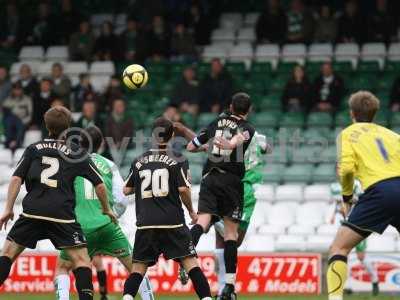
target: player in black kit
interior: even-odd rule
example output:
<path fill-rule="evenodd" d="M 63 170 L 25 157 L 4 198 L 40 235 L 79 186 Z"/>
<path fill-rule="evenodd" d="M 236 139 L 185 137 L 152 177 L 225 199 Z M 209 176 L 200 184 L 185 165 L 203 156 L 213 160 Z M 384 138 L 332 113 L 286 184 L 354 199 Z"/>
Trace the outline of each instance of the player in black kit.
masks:
<path fill-rule="evenodd" d="M 55 107 L 48 110 L 44 116 L 45 123 L 49 133 L 49 138 L 31 145 L 27 148 L 18 164 L 9 184 L 7 199 L 5 210 L 0 219 L 0 227 L 5 229 L 9 220 L 14 220 L 13 206 L 22 184 L 25 183 L 27 194 L 23 200 L 23 212 L 11 229 L 4 244 L 0 258 L 0 286 L 7 279 L 12 264 L 25 248 L 35 248 L 38 241 L 45 239 L 49 239 L 57 249 L 65 249 L 73 262 L 77 288 L 80 300 L 93 300 L 92 272 L 85 240 L 80 225 L 76 222 L 75 211 L 75 195 L 73 185 L 75 177 L 82 176 L 89 180 L 96 188 L 96 192 L 101 202 L 104 214 L 109 215 L 111 219 L 115 221 L 115 217 L 108 204 L 105 186 L 96 168 L 87 155 L 79 150 L 78 145 L 66 143 L 63 133 L 68 129 L 71 123 L 71 114 L 65 107 Z"/>
<path fill-rule="evenodd" d="M 182 201 L 187 209 L 193 222 L 197 221 L 197 215 L 192 206 L 191 195 L 191 187 L 188 161 L 184 156 L 176 154 L 168 147 L 168 143 L 173 136 L 174 131 L 172 122 L 162 117 L 155 120 L 153 127 L 153 138 L 156 144 L 154 148 L 144 153 L 133 161 L 124 191 L 126 195 L 135 193 L 137 225 L 133 255 L 133 265 L 131 274 L 125 283 L 123 300 L 133 300 L 138 290 L 139 286 L 148 267 L 154 265 L 162 253 L 165 258 L 180 261 L 192 280 L 196 292 L 200 299 L 211 300 L 210 287 L 197 262 L 196 253 L 189 230 L 185 223 L 184 214 L 182 207 Z"/>
<path fill-rule="evenodd" d="M 242 216 L 244 190 L 242 179 L 245 173 L 244 154 L 256 130 L 246 121 L 251 108 L 250 96 L 245 93 L 237 93 L 232 98 L 230 109 L 231 114 L 220 116 L 188 144 L 187 150 L 194 152 L 198 151 L 212 139 L 208 151 L 208 159 L 203 171 L 203 176 L 200 187 L 199 202 L 199 215 L 197 223 L 191 230 L 193 242 L 196 246 L 202 234 L 208 230 L 213 218 L 223 218 L 225 226 L 224 241 L 225 239 L 224 253 L 226 272 L 226 285 L 218 299 L 230 300 L 237 298 L 233 288 L 236 280 L 238 226 Z"/>

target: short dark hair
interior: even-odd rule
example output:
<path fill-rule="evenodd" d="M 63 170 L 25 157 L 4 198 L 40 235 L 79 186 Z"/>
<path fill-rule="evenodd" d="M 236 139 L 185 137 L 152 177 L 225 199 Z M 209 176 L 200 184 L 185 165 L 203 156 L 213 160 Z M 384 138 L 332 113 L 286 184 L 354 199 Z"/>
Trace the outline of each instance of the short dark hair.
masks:
<path fill-rule="evenodd" d="M 72 121 L 71 112 L 66 108 L 62 106 L 55 106 L 46 111 L 44 115 L 44 119 L 46 127 L 49 131 L 49 135 L 55 138 L 60 136 L 65 130 L 69 128 Z"/>
<path fill-rule="evenodd" d="M 152 131 L 152 135 L 156 142 L 160 144 L 163 144 L 168 142 L 172 137 L 174 132 L 173 123 L 168 119 L 164 117 L 159 117 L 154 121 Z"/>
<path fill-rule="evenodd" d="M 232 103 L 232 112 L 236 114 L 244 115 L 248 113 L 251 107 L 251 101 L 250 97 L 247 93 L 241 92 L 240 92 L 233 95 L 231 105 Z"/>
<path fill-rule="evenodd" d="M 104 138 L 102 133 L 100 129 L 96 126 L 93 125 L 88 127 L 81 132 L 81 143 L 80 141 L 81 146 L 87 150 L 92 150 L 93 152 L 97 152 L 100 148 Z"/>
<path fill-rule="evenodd" d="M 351 95 L 349 101 L 349 107 L 353 114 L 354 118 L 356 122 L 372 122 L 380 106 L 380 101 L 375 95 L 370 92 L 366 91 L 360 91 Z"/>

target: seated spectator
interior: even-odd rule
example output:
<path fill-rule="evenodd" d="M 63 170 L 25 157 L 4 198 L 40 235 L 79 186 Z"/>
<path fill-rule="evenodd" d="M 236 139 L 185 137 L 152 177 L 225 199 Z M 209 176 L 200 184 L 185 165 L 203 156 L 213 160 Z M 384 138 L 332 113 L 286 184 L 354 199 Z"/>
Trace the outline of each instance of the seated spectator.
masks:
<path fill-rule="evenodd" d="M 20 31 L 20 19 L 16 5 L 12 2 L 8 2 L 6 6 L 6 14 L 0 21 L 0 26 L 2 29 L 0 32 L 0 46 L 6 48 L 11 48 L 17 45 L 18 40 Z"/>
<path fill-rule="evenodd" d="M 259 17 L 256 24 L 256 35 L 258 43 L 283 43 L 286 32 L 287 22 L 285 13 L 282 8 L 279 0 L 268 0 L 267 4 L 265 9 Z"/>
<path fill-rule="evenodd" d="M 225 70 L 220 60 L 218 59 L 213 59 L 211 63 L 211 70 L 210 74 L 205 77 L 202 81 L 200 85 L 199 108 L 200 112 L 212 112 L 216 113 L 221 111 L 228 107 L 233 90 L 233 87 L 231 75 Z"/>
<path fill-rule="evenodd" d="M 158 60 L 168 57 L 170 52 L 170 32 L 162 16 L 155 16 L 153 19 L 152 26 L 150 30 L 147 35 L 148 37 L 148 42 L 149 52 L 152 59 L 157 61 Z"/>
<path fill-rule="evenodd" d="M 386 0 L 376 0 L 376 11 L 368 17 L 368 42 L 380 42 L 389 43 L 396 34 L 396 22 L 395 18 L 388 8 L 388 4 Z"/>
<path fill-rule="evenodd" d="M 344 84 L 342 79 L 338 75 L 334 73 L 332 65 L 330 62 L 327 62 L 322 65 L 321 70 L 321 75 L 315 80 L 313 89 L 314 95 L 313 102 L 311 108 L 314 110 L 324 112 L 333 112 L 339 108 L 342 99 L 344 94 Z"/>
<path fill-rule="evenodd" d="M 126 30 L 122 33 L 120 38 L 121 42 L 121 49 L 122 47 L 124 53 L 123 54 L 124 59 L 131 61 L 135 59 L 137 59 L 137 52 L 139 47 L 140 47 L 139 43 L 141 42 L 139 36 L 140 34 L 137 25 L 137 21 L 132 18 L 128 18 L 127 23 Z"/>
<path fill-rule="evenodd" d="M 89 61 L 91 60 L 91 56 L 95 42 L 95 38 L 91 31 L 89 22 L 86 20 L 81 22 L 79 27 L 79 31 L 73 34 L 70 39 L 69 46 L 69 54 L 71 60 L 82 60 Z"/>
<path fill-rule="evenodd" d="M 51 10 L 47 2 L 41 2 L 38 7 L 37 17 L 33 24 L 30 24 L 30 28 L 31 30 L 30 34 L 27 38 L 27 42 L 36 45 L 41 45 L 45 47 L 54 44 L 56 34 L 55 29 L 57 27 L 56 22 L 57 22 L 51 14 Z"/>
<path fill-rule="evenodd" d="M 18 81 L 21 85 L 23 89 L 25 95 L 26 95 L 32 98 L 38 93 L 39 89 L 39 85 L 35 77 L 33 77 L 31 67 L 27 64 L 22 64 L 19 71 L 19 79 Z"/>
<path fill-rule="evenodd" d="M 114 60 L 117 58 L 118 46 L 118 37 L 114 34 L 113 30 L 113 26 L 111 22 L 107 21 L 102 24 L 100 36 L 96 39 L 94 47 L 94 53 L 96 60 Z"/>
<path fill-rule="evenodd" d="M 85 73 L 83 73 L 79 75 L 79 83 L 74 87 L 73 95 L 74 93 L 73 102 L 73 110 L 76 111 L 81 111 L 83 102 L 84 102 L 86 95 L 90 93 L 94 93 L 93 87 L 92 86 L 90 82 L 90 78 L 89 74 Z"/>
<path fill-rule="evenodd" d="M 61 0 L 61 9 L 58 19 L 57 27 L 58 31 L 57 36 L 61 44 L 68 44 L 69 40 L 68 40 L 72 33 L 79 29 L 78 27 L 81 17 L 78 10 L 74 8 L 71 0 Z"/>
<path fill-rule="evenodd" d="M 187 67 L 183 72 L 182 80 L 178 82 L 174 88 L 171 99 L 171 104 L 177 107 L 179 107 L 180 111 L 184 112 L 188 112 L 194 115 L 198 113 L 199 89 L 199 83 L 196 77 L 195 70 L 191 67 Z"/>
<path fill-rule="evenodd" d="M 171 40 L 171 51 L 172 59 L 178 61 L 192 61 L 196 59 L 197 52 L 196 51 L 194 39 L 192 33 L 188 32 L 183 24 L 177 24 Z"/>
<path fill-rule="evenodd" d="M 83 129 L 93 125 L 98 126 L 100 129 L 101 127 L 99 123 L 100 123 L 97 116 L 97 110 L 95 101 L 86 101 L 83 103 L 82 110 L 82 115 L 79 119 L 75 124 L 75 127 L 83 128 Z"/>
<path fill-rule="evenodd" d="M 345 10 L 343 15 L 339 18 L 338 25 L 338 38 L 339 42 L 344 43 L 348 43 L 352 42 L 357 43 L 361 43 L 364 39 L 363 33 L 367 30 L 365 30 L 366 25 L 359 11 L 357 1 L 353 0 L 349 0 L 345 5 Z"/>
<path fill-rule="evenodd" d="M 33 114 L 33 108 L 32 99 L 28 96 L 24 94 L 21 84 L 17 82 L 12 85 L 12 90 L 10 95 L 3 103 L 3 123 L 5 134 L 5 146 L 13 150 L 22 146 L 25 131 L 31 123 Z"/>
<path fill-rule="evenodd" d="M 292 76 L 287 83 L 284 90 L 282 98 L 282 105 L 285 111 L 290 111 L 288 112 L 297 111 L 306 111 L 309 107 L 311 92 L 311 86 L 305 74 L 304 69 L 302 66 L 299 65 L 293 68 Z"/>
<path fill-rule="evenodd" d="M 33 113 L 34 111 L 33 117 L 32 124 L 39 128 L 43 128 L 44 123 L 43 122 L 43 116 L 46 111 L 51 107 L 51 104 L 56 95 L 52 90 L 52 82 L 50 78 L 45 78 L 41 80 L 39 93 L 36 94 L 33 99 Z"/>
<path fill-rule="evenodd" d="M 0 66 L 0 102 L 1 104 L 4 100 L 6 98 L 9 96 L 11 89 L 11 82 L 9 78 L 8 77 L 8 72 L 5 66 Z"/>
<path fill-rule="evenodd" d="M 53 83 L 52 90 L 55 95 L 63 99 L 67 104 L 69 101 L 71 90 L 71 82 L 69 78 L 63 73 L 63 66 L 59 63 L 54 63 L 52 67 L 52 75 L 51 73 Z"/>
<path fill-rule="evenodd" d="M 393 83 L 390 96 L 390 106 L 392 111 L 395 112 L 399 112 L 400 110 L 400 77 L 398 77 Z"/>
<path fill-rule="evenodd" d="M 286 36 L 287 42 L 292 43 L 306 43 L 310 41 L 312 37 L 313 33 L 313 18 L 311 14 L 305 9 L 304 4 L 302 0 L 292 0 L 290 4 L 290 8 L 287 14 L 287 29 Z"/>
<path fill-rule="evenodd" d="M 101 110 L 104 111 L 108 111 L 112 109 L 113 101 L 116 99 L 122 98 L 123 94 L 123 89 L 121 83 L 120 77 L 116 75 L 113 75 L 110 79 L 109 83 L 104 94 L 104 104 Z"/>
<path fill-rule="evenodd" d="M 132 118 L 128 117 L 126 114 L 126 108 L 124 100 L 120 99 L 115 99 L 112 104 L 112 109 L 111 113 L 106 122 L 105 127 L 105 136 L 112 138 L 115 146 L 119 149 L 125 137 L 129 138 L 133 138 L 133 126 L 134 126 Z"/>
<path fill-rule="evenodd" d="M 332 43 L 336 41 L 338 28 L 337 27 L 337 20 L 332 11 L 331 7 L 328 5 L 321 5 L 320 12 L 317 18 L 316 23 L 314 35 L 314 41 L 320 43 Z"/>

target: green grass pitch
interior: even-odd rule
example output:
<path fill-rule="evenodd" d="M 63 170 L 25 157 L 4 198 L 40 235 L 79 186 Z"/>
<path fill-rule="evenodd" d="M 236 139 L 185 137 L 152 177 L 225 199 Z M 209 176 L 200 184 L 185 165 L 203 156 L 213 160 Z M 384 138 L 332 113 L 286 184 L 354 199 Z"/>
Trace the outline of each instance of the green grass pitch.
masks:
<path fill-rule="evenodd" d="M 328 298 L 325 296 L 263 296 L 257 297 L 239 296 L 238 299 L 241 300 L 299 300 L 325 300 Z M 0 294 L 0 300 L 54 300 L 55 296 L 51 294 L 34 295 L 28 294 Z M 398 296 L 382 295 L 377 296 L 379 297 L 373 297 L 367 294 L 361 294 L 359 295 L 346 296 L 343 300 L 392 300 L 399 299 Z M 181 297 L 175 296 L 156 296 L 156 300 L 194 300 L 199 299 L 195 297 L 185 296 Z M 109 297 L 109 300 L 119 300 L 123 297 L 115 295 Z M 77 297 L 72 297 L 71 300 L 77 300 Z M 96 300 L 100 298 L 96 295 L 94 299 Z M 136 299 L 140 299 L 140 297 L 136 297 Z"/>

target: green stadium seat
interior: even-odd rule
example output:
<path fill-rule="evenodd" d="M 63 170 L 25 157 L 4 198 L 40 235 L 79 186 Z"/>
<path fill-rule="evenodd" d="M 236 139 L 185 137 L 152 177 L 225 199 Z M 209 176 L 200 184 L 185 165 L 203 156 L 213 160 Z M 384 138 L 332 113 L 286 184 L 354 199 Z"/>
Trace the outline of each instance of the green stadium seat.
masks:
<path fill-rule="evenodd" d="M 385 73 L 395 73 L 396 75 L 400 74 L 400 61 L 387 61 L 385 65 L 385 70 L 384 68 Z"/>
<path fill-rule="evenodd" d="M 304 125 L 304 114 L 300 113 L 291 112 L 284 114 L 280 121 L 280 127 L 303 127 Z"/>
<path fill-rule="evenodd" d="M 323 141 L 328 139 L 329 140 L 331 136 L 332 132 L 329 128 L 323 127 L 311 127 L 313 128 L 308 128 L 308 129 L 304 131 L 302 135 L 306 142 L 310 142 Z"/>
<path fill-rule="evenodd" d="M 278 93 L 276 92 L 282 93 L 285 87 L 288 80 L 289 76 L 283 75 L 285 76 L 278 76 L 267 83 L 267 89 L 273 92 Z"/>
<path fill-rule="evenodd" d="M 253 62 L 251 68 L 251 76 L 260 75 L 265 76 L 272 73 L 272 64 L 269 62 Z"/>
<path fill-rule="evenodd" d="M 388 126 L 389 122 L 389 115 L 388 111 L 381 108 L 381 109 L 377 114 L 375 117 L 374 122 L 382 126 Z"/>
<path fill-rule="evenodd" d="M 320 161 L 324 163 L 335 163 L 337 160 L 337 152 L 336 145 L 334 144 L 332 144 L 327 147 L 324 148 L 320 153 Z"/>
<path fill-rule="evenodd" d="M 264 94 L 265 90 L 265 86 L 264 82 L 260 80 L 256 81 L 252 80 L 239 80 L 241 81 L 237 81 L 237 83 L 235 86 L 239 87 L 239 90 L 243 90 L 250 94 L 250 95 L 257 94 Z"/>
<path fill-rule="evenodd" d="M 395 80 L 396 80 L 397 76 L 397 74 L 385 74 L 380 78 L 378 79 L 377 88 L 378 91 L 387 92 L 389 92 L 391 89 Z"/>
<path fill-rule="evenodd" d="M 182 76 L 183 71 L 188 65 L 184 63 L 182 63 L 170 62 L 169 67 L 169 68 L 171 75 L 176 76 Z"/>
<path fill-rule="evenodd" d="M 265 167 L 263 172 L 264 178 L 263 178 L 265 183 L 280 183 L 282 177 L 282 173 L 284 169 L 284 165 L 283 164 L 275 163 L 267 163 L 266 167 Z"/>
<path fill-rule="evenodd" d="M 331 114 L 322 112 L 313 112 L 308 115 L 307 124 L 308 127 L 330 127 L 332 124 L 333 119 Z"/>
<path fill-rule="evenodd" d="M 198 64 L 197 69 L 197 74 L 198 79 L 203 79 L 205 76 L 206 75 L 210 73 L 210 69 L 211 67 L 210 63 L 202 62 Z"/>
<path fill-rule="evenodd" d="M 400 126 L 395 126 L 397 127 L 392 127 L 392 130 L 398 134 L 400 134 Z"/>
<path fill-rule="evenodd" d="M 266 155 L 266 160 L 268 164 L 271 163 L 278 163 L 283 164 L 288 162 L 288 153 L 286 145 L 282 146 L 279 145 L 279 143 L 274 144 L 272 142 L 270 138 L 268 143 L 273 144 L 273 151 L 270 154 Z M 277 138 L 273 139 L 276 141 L 279 139 Z"/>
<path fill-rule="evenodd" d="M 312 182 L 317 183 L 328 183 L 337 181 L 336 176 L 336 171 L 335 164 L 320 164 L 313 170 L 312 175 Z"/>
<path fill-rule="evenodd" d="M 281 100 L 280 95 L 276 94 L 270 94 L 261 98 L 260 97 L 260 101 L 256 108 L 263 112 L 274 111 L 281 110 Z"/>
<path fill-rule="evenodd" d="M 312 80 L 320 74 L 322 64 L 324 63 L 322 62 L 307 62 L 307 63 L 305 67 L 305 71 L 307 75 L 308 78 Z"/>
<path fill-rule="evenodd" d="M 145 66 L 149 74 L 151 74 L 150 77 L 151 79 L 151 76 L 154 76 L 154 74 L 164 74 L 166 73 L 167 65 L 166 63 L 160 62 L 158 63 L 150 63 Z"/>
<path fill-rule="evenodd" d="M 376 61 L 360 61 L 358 64 L 357 69 L 357 73 L 374 73 L 376 74 L 380 72 L 381 71 L 380 68 L 379 63 Z"/>
<path fill-rule="evenodd" d="M 289 152 L 290 161 L 295 164 L 311 164 L 315 163 L 315 154 L 317 150 L 315 146 L 308 146 L 294 147 L 290 147 Z"/>
<path fill-rule="evenodd" d="M 400 112 L 393 112 L 391 115 L 390 123 L 391 127 L 400 127 Z"/>
<path fill-rule="evenodd" d="M 349 73 L 353 72 L 353 67 L 351 62 L 347 61 L 343 62 L 333 62 L 333 67 L 334 71 L 340 74 Z"/>
<path fill-rule="evenodd" d="M 199 128 L 203 128 L 209 125 L 217 116 L 217 114 L 211 113 L 203 113 L 199 115 L 198 119 L 197 124 Z"/>
<path fill-rule="evenodd" d="M 188 160 L 190 164 L 190 165 L 195 164 L 201 165 L 204 164 L 207 158 L 207 154 L 203 152 L 201 153 L 193 153 L 185 151 L 184 155 L 185 155 Z"/>
<path fill-rule="evenodd" d="M 260 128 L 264 128 L 273 127 L 273 128 L 277 127 L 279 118 L 279 114 L 275 113 L 256 113 L 251 115 L 250 121 L 252 122 L 256 129 Z"/>
<path fill-rule="evenodd" d="M 194 117 L 191 113 L 183 112 L 185 113 L 181 113 L 181 117 L 184 124 L 188 124 L 188 125 L 193 127 L 193 128 L 197 127 L 195 125 L 197 120 L 195 116 Z"/>
<path fill-rule="evenodd" d="M 297 63 L 293 62 L 281 62 L 278 64 L 277 71 L 276 69 L 277 73 L 279 73 L 288 74 L 288 75 L 292 74 L 294 67 L 298 65 Z"/>
<path fill-rule="evenodd" d="M 297 164 L 286 168 L 283 172 L 283 178 L 282 178 L 285 183 L 309 183 L 311 179 L 312 171 L 312 165 L 307 165 Z"/>
<path fill-rule="evenodd" d="M 364 90 L 374 91 L 377 83 L 377 77 L 371 74 L 367 75 L 363 74 L 363 75 L 353 78 L 349 83 L 349 87 L 350 91 L 355 92 L 355 91 Z"/>
<path fill-rule="evenodd" d="M 194 164 L 190 165 L 190 166 L 192 182 L 194 184 L 200 184 L 202 178 L 202 174 L 203 166 L 199 164 Z"/>
<path fill-rule="evenodd" d="M 225 64 L 225 68 L 231 75 L 235 77 L 239 75 L 239 76 L 243 77 L 245 75 L 246 71 L 246 67 L 244 63 L 240 62 L 229 62 Z"/>

